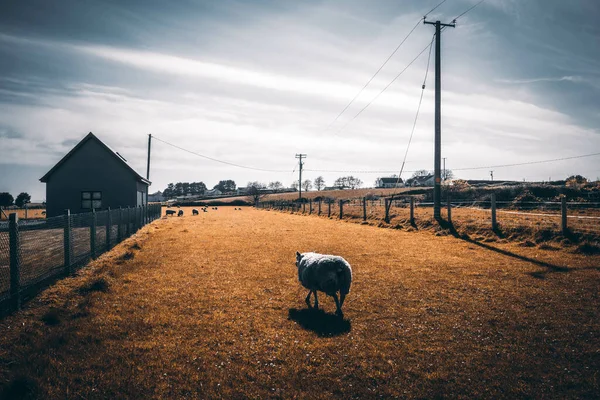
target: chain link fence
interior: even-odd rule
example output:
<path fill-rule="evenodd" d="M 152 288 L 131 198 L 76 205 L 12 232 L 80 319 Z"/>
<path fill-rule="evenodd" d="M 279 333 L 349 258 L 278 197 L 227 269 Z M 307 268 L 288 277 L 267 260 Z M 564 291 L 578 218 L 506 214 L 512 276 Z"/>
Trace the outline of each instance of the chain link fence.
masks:
<path fill-rule="evenodd" d="M 159 204 L 141 207 L 110 210 L 78 214 L 72 214 L 36 220 L 19 220 L 16 214 L 8 221 L 0 221 L 0 312 L 21 307 L 20 302 L 23 297 L 33 295 L 47 282 L 58 277 L 69 274 L 92 259 L 111 249 L 115 245 L 135 232 L 146 224 L 160 218 L 161 208 Z"/>

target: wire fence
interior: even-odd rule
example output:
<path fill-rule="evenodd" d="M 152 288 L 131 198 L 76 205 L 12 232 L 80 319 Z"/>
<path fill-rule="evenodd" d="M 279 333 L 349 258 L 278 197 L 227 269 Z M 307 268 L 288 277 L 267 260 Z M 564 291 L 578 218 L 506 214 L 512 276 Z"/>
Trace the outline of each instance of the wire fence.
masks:
<path fill-rule="evenodd" d="M 564 199 L 560 201 L 534 202 L 524 202 L 519 200 L 496 202 L 493 193 L 488 200 L 482 201 L 451 199 L 447 197 L 441 204 L 441 218 L 450 223 L 455 230 L 468 232 L 490 230 L 500 233 L 541 234 L 552 238 L 558 234 L 571 236 L 576 235 L 581 239 L 599 240 L 600 236 L 600 202 L 568 202 Z M 267 201 L 259 202 L 257 207 L 341 219 L 370 221 L 377 220 L 393 226 L 428 226 L 434 223 L 433 203 L 425 201 L 425 196 L 418 195 L 389 198 L 353 198 L 345 199 L 324 198 L 315 200 L 293 201 L 287 200 Z"/>
<path fill-rule="evenodd" d="M 0 311 L 4 312 L 20 308 L 22 299 L 33 295 L 47 282 L 58 277 L 67 275 L 90 260 L 109 250 L 115 245 L 133 234 L 140 228 L 160 217 L 161 209 L 160 204 L 141 207 L 117 209 L 78 214 L 71 214 L 35 220 L 20 220 L 14 213 L 8 221 L 0 221 Z"/>

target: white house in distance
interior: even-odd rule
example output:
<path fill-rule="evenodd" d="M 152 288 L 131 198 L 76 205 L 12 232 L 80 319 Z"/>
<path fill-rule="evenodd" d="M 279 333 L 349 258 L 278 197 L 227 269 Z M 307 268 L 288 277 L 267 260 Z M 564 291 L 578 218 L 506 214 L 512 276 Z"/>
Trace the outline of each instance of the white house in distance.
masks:
<path fill-rule="evenodd" d="M 418 176 L 407 180 L 406 182 L 407 186 L 416 187 L 418 186 L 423 187 L 427 187 L 434 186 L 434 175 L 430 174 L 423 176 Z"/>
<path fill-rule="evenodd" d="M 212 197 L 221 196 L 222 194 L 222 192 L 218 189 L 212 189 L 204 191 L 204 195 L 206 197 Z"/>
<path fill-rule="evenodd" d="M 395 188 L 404 187 L 405 185 L 402 179 L 397 177 L 381 177 L 376 180 L 376 188 Z"/>

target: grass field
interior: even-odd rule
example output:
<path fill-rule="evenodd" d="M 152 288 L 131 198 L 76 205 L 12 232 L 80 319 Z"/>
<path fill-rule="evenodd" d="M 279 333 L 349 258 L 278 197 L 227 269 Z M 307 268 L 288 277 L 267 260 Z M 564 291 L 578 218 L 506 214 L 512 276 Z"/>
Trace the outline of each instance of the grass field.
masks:
<path fill-rule="evenodd" d="M 487 243 L 417 231 L 410 232 L 278 212 L 222 207 L 197 216 L 171 217 L 150 224 L 81 271 L 78 276 L 62 280 L 29 303 L 24 311 L 0 321 L 0 398 L 26 393 L 42 398 L 437 398 L 594 398 L 600 391 L 600 335 L 599 312 L 600 257 L 508 243 Z M 325 312 L 308 311 L 304 302 L 306 292 L 297 281 L 294 259 L 295 250 L 340 254 L 353 265 L 354 282 L 344 307 L 345 320 L 333 316 L 333 300 L 319 296 Z"/>

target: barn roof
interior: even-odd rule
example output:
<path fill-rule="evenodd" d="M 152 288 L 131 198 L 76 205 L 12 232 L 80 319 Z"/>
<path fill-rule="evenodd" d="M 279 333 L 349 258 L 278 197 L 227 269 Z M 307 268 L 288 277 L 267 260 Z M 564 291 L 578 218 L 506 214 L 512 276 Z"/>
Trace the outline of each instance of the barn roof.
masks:
<path fill-rule="evenodd" d="M 381 177 L 378 179 L 380 179 L 382 183 L 403 183 L 403 181 L 401 178 L 395 177 Z"/>
<path fill-rule="evenodd" d="M 150 185 L 152 183 L 143 177 L 133 169 L 121 155 L 112 149 L 91 132 L 90 132 L 53 167 L 40 179 L 40 181 L 46 183 L 51 175 L 64 163 L 80 148 L 89 140 L 94 140 L 107 150 L 117 160 L 127 167 L 135 176 L 140 182 Z"/>

